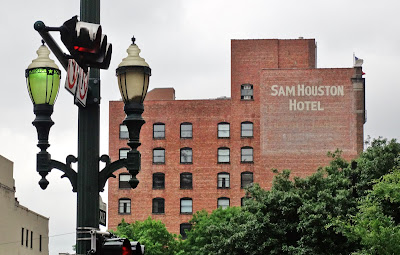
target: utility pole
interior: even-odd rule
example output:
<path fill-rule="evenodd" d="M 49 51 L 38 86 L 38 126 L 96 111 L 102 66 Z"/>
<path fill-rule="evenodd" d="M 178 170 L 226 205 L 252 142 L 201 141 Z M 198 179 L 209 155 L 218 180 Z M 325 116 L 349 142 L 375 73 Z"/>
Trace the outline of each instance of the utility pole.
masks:
<path fill-rule="evenodd" d="M 89 87 L 86 107 L 79 107 L 78 120 L 78 150 L 77 193 L 77 255 L 86 255 L 86 252 L 91 248 L 89 228 L 98 229 L 99 225 L 99 157 L 100 115 L 100 70 L 95 68 L 90 69 Z M 80 15 L 81 21 L 92 23 L 100 24 L 100 0 L 80 0 Z"/>

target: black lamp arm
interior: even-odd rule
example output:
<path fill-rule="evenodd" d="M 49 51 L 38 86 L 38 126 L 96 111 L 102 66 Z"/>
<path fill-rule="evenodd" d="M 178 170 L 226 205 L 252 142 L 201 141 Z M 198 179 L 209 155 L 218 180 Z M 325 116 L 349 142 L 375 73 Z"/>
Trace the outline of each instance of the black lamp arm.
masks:
<path fill-rule="evenodd" d="M 73 192 L 77 192 L 77 174 L 71 167 L 71 163 L 75 163 L 79 160 L 73 155 L 68 155 L 66 159 L 66 164 L 55 160 L 52 160 L 50 154 L 46 151 L 42 151 L 37 154 L 37 170 L 42 177 L 42 178 L 39 182 L 40 187 L 44 190 L 46 189 L 49 183 L 46 177 L 49 172 L 54 168 L 59 170 L 64 173 L 61 178 L 67 177 L 69 180 L 73 189 Z"/>
<path fill-rule="evenodd" d="M 122 168 L 127 168 L 128 172 L 131 174 L 131 178 L 129 182 L 132 188 L 132 189 L 136 188 L 139 182 L 136 177 L 140 170 L 140 152 L 136 150 L 130 150 L 128 154 L 127 158 L 117 160 L 111 163 L 109 162 L 111 161 L 108 155 L 102 155 L 99 161 L 105 162 L 106 166 L 100 171 L 99 178 L 99 192 L 105 191 L 104 190 L 105 185 L 109 177 L 116 178 L 116 177 L 113 173 L 118 170 Z"/>
<path fill-rule="evenodd" d="M 37 21 L 34 25 L 34 29 L 40 34 L 42 38 L 46 43 L 64 68 L 66 71 L 68 68 L 68 58 L 64 52 L 61 49 L 53 38 L 49 33 L 49 31 L 61 31 L 61 27 L 48 27 L 41 21 Z"/>

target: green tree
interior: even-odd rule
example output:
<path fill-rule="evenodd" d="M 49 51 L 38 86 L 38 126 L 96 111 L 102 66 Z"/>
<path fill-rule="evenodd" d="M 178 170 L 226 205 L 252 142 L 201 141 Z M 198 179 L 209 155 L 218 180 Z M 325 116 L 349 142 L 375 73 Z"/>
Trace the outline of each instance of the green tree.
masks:
<path fill-rule="evenodd" d="M 352 177 L 356 192 L 359 197 L 365 196 L 372 187 L 373 181 L 388 173 L 393 169 L 400 166 L 399 156 L 400 150 L 400 144 L 393 138 L 390 142 L 386 139 L 375 139 L 369 143 L 370 145 L 365 152 L 361 154 L 357 160 L 358 166 L 352 174 L 351 178 Z"/>
<path fill-rule="evenodd" d="M 296 178 L 291 181 L 289 171 L 284 171 L 276 176 L 271 191 L 266 191 L 255 185 L 248 190 L 250 196 L 240 214 L 234 216 L 220 231 L 224 236 L 214 238 L 211 244 L 207 246 L 210 254 L 344 254 L 348 254 L 357 243 L 352 243 L 340 233 L 325 227 L 334 215 L 345 215 L 355 204 L 355 199 L 351 199 L 350 182 L 336 166 L 345 162 L 338 157 L 333 164 L 329 174 L 321 169 L 315 174 L 304 179 Z"/>
<path fill-rule="evenodd" d="M 147 254 L 211 255 L 216 254 L 245 255 L 272 254 L 314 255 L 325 254 L 395 254 L 400 248 L 400 231 L 398 225 L 400 221 L 400 170 L 388 175 L 394 169 L 400 169 L 399 159 L 400 145 L 394 140 L 378 139 L 372 141 L 367 149 L 354 161 L 350 163 L 342 158 L 340 151 L 327 154 L 333 159 L 327 167 L 318 169 L 315 174 L 305 178 L 291 178 L 288 170 L 276 173 L 271 190 L 263 190 L 257 183 L 247 189 L 247 198 L 243 207 L 239 208 L 218 209 L 209 214 L 205 211 L 195 213 L 191 222 L 192 228 L 187 234 L 187 240 L 182 240 L 178 237 L 169 233 L 161 222 L 148 219 L 146 221 L 129 224 L 123 221 L 118 228 L 116 233 L 146 245 Z"/>
<path fill-rule="evenodd" d="M 187 234 L 187 239 L 182 241 L 182 250 L 180 254 L 189 254 L 196 255 L 209 254 L 208 249 L 208 245 L 212 243 L 214 238 L 218 238 L 224 235 L 220 231 L 224 225 L 226 225 L 232 217 L 240 212 L 241 208 L 239 207 L 228 207 L 230 208 L 223 209 L 219 208 L 215 210 L 210 214 L 204 210 L 196 212 L 190 222 L 192 226 L 191 230 Z"/>
<path fill-rule="evenodd" d="M 392 173 L 385 175 L 375 182 L 371 191 L 359 201 L 358 212 L 353 216 L 344 220 L 337 217 L 336 222 L 337 229 L 344 233 L 350 240 L 359 241 L 362 246 L 358 251 L 352 254 L 371 254 L 383 255 L 398 254 L 400 250 L 400 228 L 398 215 L 400 210 L 400 170 L 397 169 Z"/>
<path fill-rule="evenodd" d="M 149 217 L 149 218 L 144 221 L 137 221 L 131 224 L 126 223 L 124 219 L 122 221 L 114 232 L 117 236 L 130 239 L 132 241 L 139 241 L 141 245 L 145 245 L 146 254 L 151 255 L 171 255 L 176 254 L 179 250 L 179 241 L 177 240 L 177 236 L 168 232 L 164 224 L 159 220 L 154 220 Z"/>
<path fill-rule="evenodd" d="M 199 254 L 311 254 L 349 254 L 361 248 L 363 244 L 356 238 L 351 238 L 345 233 L 332 226 L 332 219 L 345 218 L 356 213 L 359 199 L 365 196 L 372 187 L 374 180 L 387 173 L 399 163 L 398 157 L 400 150 L 400 145 L 394 140 L 377 139 L 372 141 L 371 145 L 357 160 L 357 164 L 348 162 L 341 158 L 340 151 L 328 154 L 332 157 L 331 165 L 320 169 L 314 174 L 306 178 L 290 178 L 290 172 L 286 170 L 276 175 L 271 190 L 266 191 L 255 185 L 248 190 L 249 199 L 241 210 L 232 215 L 230 219 L 223 219 L 220 223 L 217 217 L 215 222 L 209 222 L 214 213 L 205 217 L 197 217 L 193 226 L 193 230 L 204 221 L 209 225 L 192 240 L 188 238 L 186 245 L 195 245 L 197 240 L 201 247 L 196 248 Z M 386 205 L 387 211 L 393 210 L 393 205 Z"/>

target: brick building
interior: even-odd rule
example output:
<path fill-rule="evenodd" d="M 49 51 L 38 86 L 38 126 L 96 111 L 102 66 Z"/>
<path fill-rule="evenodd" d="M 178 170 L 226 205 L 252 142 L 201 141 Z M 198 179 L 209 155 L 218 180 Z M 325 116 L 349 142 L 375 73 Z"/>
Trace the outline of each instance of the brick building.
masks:
<path fill-rule="evenodd" d="M 267 189 L 271 187 L 273 176 L 271 169 L 290 169 L 295 176 L 305 176 L 315 172 L 318 167 L 328 164 L 327 152 L 341 149 L 345 158 L 350 159 L 356 157 L 363 149 L 363 126 L 365 121 L 364 84 L 361 66 L 350 68 L 316 68 L 316 45 L 314 39 L 287 40 L 270 39 L 266 40 L 231 40 L 231 98 L 224 98 L 204 100 L 175 100 L 175 92 L 173 88 L 154 89 L 149 92 L 145 102 L 143 117 L 146 121 L 141 132 L 142 171 L 137 176 L 141 184 L 134 190 L 129 189 L 127 170 L 116 172 L 117 178 L 109 180 L 108 216 L 109 228 L 114 229 L 123 218 L 127 221 L 144 220 L 149 216 L 163 221 L 170 232 L 179 233 L 187 227 L 193 212 L 203 209 L 211 211 L 220 206 L 240 206 L 245 193 L 243 188 L 254 181 Z M 109 109 L 109 153 L 113 160 L 125 156 L 128 149 L 126 128 L 121 123 L 125 117 L 122 101 L 111 101 Z"/>

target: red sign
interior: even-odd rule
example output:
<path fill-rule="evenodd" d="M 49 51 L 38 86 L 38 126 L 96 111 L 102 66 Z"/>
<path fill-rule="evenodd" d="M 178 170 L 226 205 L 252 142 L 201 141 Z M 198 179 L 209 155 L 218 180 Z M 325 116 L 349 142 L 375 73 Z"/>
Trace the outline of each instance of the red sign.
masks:
<path fill-rule="evenodd" d="M 69 58 L 68 63 L 67 75 L 66 77 L 65 88 L 73 95 L 75 95 L 76 89 L 78 82 L 78 76 L 80 67 L 79 66 L 75 60 Z"/>
<path fill-rule="evenodd" d="M 86 106 L 86 102 L 88 89 L 89 83 L 89 74 L 90 68 L 88 68 L 88 72 L 86 72 L 81 68 L 80 67 L 79 73 L 79 77 L 77 90 L 75 94 L 75 102 L 77 102 L 81 104 L 84 108 Z"/>
<path fill-rule="evenodd" d="M 88 72 L 85 72 L 78 64 L 74 59 L 69 59 L 68 62 L 67 76 L 66 77 L 65 88 L 73 95 L 75 99 L 75 103 L 78 103 L 84 107 L 86 106 L 87 95 L 89 83 L 89 71 L 90 69 L 88 67 Z"/>

